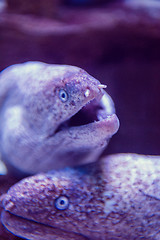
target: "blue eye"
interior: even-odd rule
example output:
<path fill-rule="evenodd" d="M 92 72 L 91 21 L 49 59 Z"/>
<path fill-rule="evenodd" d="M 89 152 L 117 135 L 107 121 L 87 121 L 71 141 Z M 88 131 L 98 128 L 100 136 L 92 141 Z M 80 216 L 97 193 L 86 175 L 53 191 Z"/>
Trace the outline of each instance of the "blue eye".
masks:
<path fill-rule="evenodd" d="M 63 210 L 67 209 L 69 205 L 69 201 L 67 197 L 63 196 L 61 196 L 55 200 L 55 207 L 59 210 Z"/>
<path fill-rule="evenodd" d="M 68 100 L 68 96 L 67 92 L 63 89 L 62 88 L 59 92 L 59 98 L 60 98 L 62 102 L 66 102 Z"/>

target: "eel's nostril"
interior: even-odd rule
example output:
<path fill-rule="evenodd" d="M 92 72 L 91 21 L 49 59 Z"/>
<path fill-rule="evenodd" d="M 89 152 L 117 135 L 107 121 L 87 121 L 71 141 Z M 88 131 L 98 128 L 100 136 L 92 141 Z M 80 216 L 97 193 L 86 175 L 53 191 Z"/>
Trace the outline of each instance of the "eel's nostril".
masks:
<path fill-rule="evenodd" d="M 7 197 L 3 199 L 3 206 L 6 211 L 12 211 L 14 209 L 15 205 L 13 201 L 12 201 L 10 196 L 6 195 Z"/>

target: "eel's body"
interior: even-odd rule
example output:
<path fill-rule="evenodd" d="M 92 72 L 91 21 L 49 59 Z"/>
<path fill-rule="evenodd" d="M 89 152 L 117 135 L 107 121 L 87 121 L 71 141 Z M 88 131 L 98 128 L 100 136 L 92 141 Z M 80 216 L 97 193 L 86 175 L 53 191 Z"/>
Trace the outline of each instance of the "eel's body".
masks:
<path fill-rule="evenodd" d="M 108 94 L 103 90 L 104 86 L 100 82 L 78 67 L 63 65 L 54 65 L 37 62 L 26 63 L 14 65 L 1 72 L 0 77 L 0 151 L 5 162 L 10 168 L 26 174 L 31 174 L 52 169 L 58 169 L 67 166 L 74 166 L 90 162 L 95 161 L 107 144 L 109 139 L 119 128 L 119 122 L 115 112 L 113 102 Z"/>
<path fill-rule="evenodd" d="M 63 240 L 70 239 L 113 240 L 129 240 L 138 239 L 156 240 L 160 239 L 160 232 L 159 228 L 160 224 L 160 157 L 155 157 L 132 154 L 120 154 L 107 157 L 98 161 L 79 168 L 70 168 L 37 175 L 24 179 L 10 188 L 3 201 L 5 211 L 3 212 L 2 219 L 3 224 L 12 232 L 17 235 L 32 240 L 42 239 L 42 235 L 47 240 L 56 239 Z"/>

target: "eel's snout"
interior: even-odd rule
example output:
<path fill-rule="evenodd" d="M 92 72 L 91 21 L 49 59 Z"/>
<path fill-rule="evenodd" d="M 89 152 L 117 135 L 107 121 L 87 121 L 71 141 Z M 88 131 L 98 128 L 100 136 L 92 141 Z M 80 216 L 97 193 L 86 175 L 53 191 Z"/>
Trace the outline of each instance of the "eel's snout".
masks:
<path fill-rule="evenodd" d="M 16 213 L 16 210 L 19 203 L 20 196 L 19 194 L 19 197 L 17 197 L 18 195 L 16 197 L 16 194 L 12 196 L 12 194 L 6 193 L 3 198 L 2 204 L 3 206 L 4 212 Z M 13 190 L 14 190 L 14 185 L 10 188 Z"/>
<path fill-rule="evenodd" d="M 12 197 L 8 194 L 6 194 L 3 199 L 3 207 L 5 210 L 6 211 L 12 212 L 12 211 L 14 207 L 14 203 L 12 201 Z"/>
<path fill-rule="evenodd" d="M 45 197 L 45 202 L 46 204 L 50 204 L 52 205 L 53 200 L 56 195 L 57 191 L 57 188 L 53 181 L 46 177 L 45 178 L 45 174 L 41 174 L 26 178 L 15 184 L 11 187 L 5 195 L 3 199 L 3 207 L 5 211 L 9 212 L 14 215 L 26 218 L 32 219 L 37 216 L 38 211 L 41 212 L 45 208 L 44 199 Z M 48 194 L 47 189 L 49 189 L 49 193 Z M 50 207 L 54 208 L 54 205 Z M 57 181 L 56 182 L 58 185 Z"/>
<path fill-rule="evenodd" d="M 98 124 L 99 122 L 99 126 L 97 126 L 101 128 L 101 130 L 102 136 L 104 131 L 106 138 L 108 137 L 108 138 L 115 134 L 118 130 L 120 125 L 119 120 L 116 114 L 111 114 L 113 115 L 108 116 L 104 119 L 97 123 Z"/>
<path fill-rule="evenodd" d="M 111 97 L 102 89 L 101 88 L 102 94 L 100 98 L 98 98 L 98 97 L 94 99 L 87 104 L 76 114 L 71 118 L 69 122 L 69 126 L 80 126 L 85 125 L 91 123 L 97 124 L 97 122 L 100 122 L 106 120 L 106 124 L 108 121 L 113 123 L 113 125 L 116 130 L 112 132 L 115 133 L 118 130 L 119 126 L 119 122 L 118 118 L 115 114 L 115 109 L 113 101 Z M 111 133 L 113 128 L 113 127 L 111 127 L 110 131 Z M 113 117 L 111 116 L 114 115 Z M 109 119 L 110 117 L 110 121 Z"/>

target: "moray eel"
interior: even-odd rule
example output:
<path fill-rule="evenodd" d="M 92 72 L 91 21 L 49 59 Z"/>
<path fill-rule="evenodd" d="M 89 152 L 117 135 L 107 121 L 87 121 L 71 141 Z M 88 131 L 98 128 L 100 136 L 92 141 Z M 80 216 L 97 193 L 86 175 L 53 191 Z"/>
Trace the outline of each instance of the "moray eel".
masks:
<path fill-rule="evenodd" d="M 4 211 L 2 215 L 2 222 L 8 230 L 17 235 L 32 240 L 40 240 L 45 238 L 46 240 L 57 239 L 62 240 L 71 239 L 82 240 L 80 239 L 103 240 L 113 239 L 128 240 L 139 239 L 156 240 L 160 239 L 160 233 L 159 229 L 160 223 L 160 157 L 155 157 L 132 154 L 119 154 L 109 156 L 98 161 L 84 166 L 58 170 L 40 174 L 24 179 L 12 186 L 8 192 L 4 197 L 3 201 Z"/>
<path fill-rule="evenodd" d="M 103 90 L 106 86 L 102 84 L 83 70 L 74 66 L 48 64 L 40 62 L 28 62 L 26 63 L 13 65 L 1 72 L 0 77 L 0 151 L 3 159 L 10 170 L 20 172 L 27 174 L 33 174 L 42 171 L 47 171 L 53 169 L 59 169 L 68 166 L 74 166 L 94 161 L 98 158 L 111 136 L 116 133 L 119 127 L 119 122 L 115 112 L 113 101 L 107 93 Z"/>

